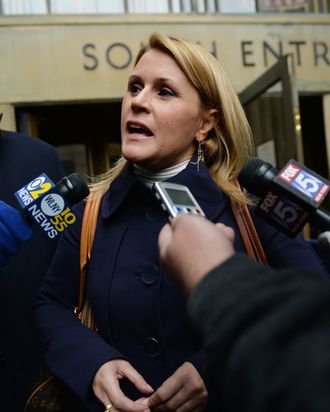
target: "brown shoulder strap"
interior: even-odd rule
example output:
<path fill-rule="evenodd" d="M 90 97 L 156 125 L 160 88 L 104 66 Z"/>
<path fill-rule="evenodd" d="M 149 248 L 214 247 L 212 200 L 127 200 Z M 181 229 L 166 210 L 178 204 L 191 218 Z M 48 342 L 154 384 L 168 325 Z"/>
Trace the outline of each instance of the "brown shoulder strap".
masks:
<path fill-rule="evenodd" d="M 231 207 L 238 226 L 239 231 L 245 248 L 248 255 L 261 263 L 268 264 L 267 258 L 258 234 L 250 214 L 248 207 L 245 205 L 238 205 L 237 203 L 232 201 L 231 203 Z M 237 178 L 233 183 L 240 188 Z"/>
<path fill-rule="evenodd" d="M 83 306 L 85 294 L 85 290 L 86 274 L 87 264 L 90 258 L 91 251 L 97 223 L 99 209 L 102 198 L 102 193 L 97 192 L 92 194 L 88 197 L 84 211 L 83 219 L 82 223 L 80 243 L 80 280 L 78 300 L 78 304 L 76 310 L 78 314 Z"/>

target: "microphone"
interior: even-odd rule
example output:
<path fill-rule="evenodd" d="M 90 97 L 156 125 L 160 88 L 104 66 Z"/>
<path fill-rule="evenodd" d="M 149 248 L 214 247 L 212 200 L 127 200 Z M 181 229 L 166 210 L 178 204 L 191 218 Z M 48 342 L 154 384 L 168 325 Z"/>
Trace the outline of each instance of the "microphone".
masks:
<path fill-rule="evenodd" d="M 325 211 L 319 208 L 321 203 L 327 194 L 330 188 L 330 182 L 311 170 L 296 161 L 292 159 L 279 171 L 270 164 L 256 157 L 250 160 L 243 168 L 240 173 L 238 179 L 241 185 L 250 193 L 260 198 L 259 202 L 256 207 L 255 211 L 270 223 L 291 237 L 296 236 L 301 230 L 307 221 L 309 221 L 322 231 L 330 230 L 330 215 Z"/>
<path fill-rule="evenodd" d="M 76 221 L 76 217 L 71 208 L 72 205 L 84 199 L 89 193 L 89 189 L 87 184 L 77 172 L 64 177 L 55 185 L 44 172 L 15 193 L 16 198 L 23 210 L 23 214 L 28 216 L 29 220 L 37 224 L 38 228 L 47 235 L 49 239 L 54 239 Z"/>
<path fill-rule="evenodd" d="M 330 232 L 329 230 L 322 233 L 318 236 L 318 242 L 325 248 L 330 248 Z"/>

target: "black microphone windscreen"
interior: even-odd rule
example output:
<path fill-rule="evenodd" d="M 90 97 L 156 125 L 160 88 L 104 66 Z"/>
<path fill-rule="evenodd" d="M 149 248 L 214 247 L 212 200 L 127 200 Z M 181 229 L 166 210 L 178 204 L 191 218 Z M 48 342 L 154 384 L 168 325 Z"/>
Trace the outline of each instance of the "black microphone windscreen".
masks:
<path fill-rule="evenodd" d="M 330 247 L 330 231 L 325 231 L 318 236 L 318 240 L 321 245 L 329 249 Z"/>
<path fill-rule="evenodd" d="M 240 183 L 248 192 L 257 196 L 262 197 L 266 194 L 269 186 L 277 174 L 277 170 L 270 164 L 257 157 L 252 157 L 246 164 L 242 169 L 239 175 L 238 179 Z"/>
<path fill-rule="evenodd" d="M 59 191 L 71 205 L 75 204 L 79 202 L 89 195 L 89 188 L 87 184 L 78 173 L 73 173 L 69 175 L 62 178 L 56 185 L 56 186 Z"/>

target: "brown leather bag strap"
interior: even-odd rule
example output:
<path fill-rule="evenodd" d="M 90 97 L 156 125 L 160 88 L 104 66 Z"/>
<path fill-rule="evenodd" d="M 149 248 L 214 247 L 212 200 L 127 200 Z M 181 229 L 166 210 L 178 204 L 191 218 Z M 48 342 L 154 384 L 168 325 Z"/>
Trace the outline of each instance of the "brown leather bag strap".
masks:
<path fill-rule="evenodd" d="M 261 263 L 268 264 L 267 258 L 263 247 L 250 214 L 248 207 L 245 205 L 239 205 L 235 202 L 231 200 L 231 207 L 245 248 L 248 255 Z M 236 180 L 232 182 L 240 189 L 240 186 L 236 178 Z"/>
<path fill-rule="evenodd" d="M 80 280 L 78 300 L 78 304 L 76 309 L 76 313 L 80 313 L 84 303 L 85 295 L 86 272 L 87 268 L 87 264 L 90 259 L 91 250 L 96 229 L 97 222 L 99 209 L 102 198 L 102 193 L 97 192 L 90 195 L 87 200 L 84 211 L 81 231 L 80 246 Z"/>

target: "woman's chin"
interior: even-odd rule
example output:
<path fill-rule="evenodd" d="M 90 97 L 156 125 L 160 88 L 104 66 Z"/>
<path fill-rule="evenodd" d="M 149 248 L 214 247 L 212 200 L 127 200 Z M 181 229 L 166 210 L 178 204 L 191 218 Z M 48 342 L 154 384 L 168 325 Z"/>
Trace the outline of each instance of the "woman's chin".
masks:
<path fill-rule="evenodd" d="M 142 163 L 148 162 L 148 161 L 152 156 L 144 150 L 140 150 L 137 148 L 128 147 L 124 147 L 123 149 L 122 147 L 122 154 L 124 158 L 128 161 L 139 164 Z"/>

